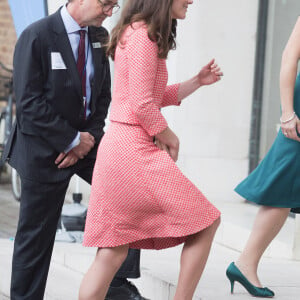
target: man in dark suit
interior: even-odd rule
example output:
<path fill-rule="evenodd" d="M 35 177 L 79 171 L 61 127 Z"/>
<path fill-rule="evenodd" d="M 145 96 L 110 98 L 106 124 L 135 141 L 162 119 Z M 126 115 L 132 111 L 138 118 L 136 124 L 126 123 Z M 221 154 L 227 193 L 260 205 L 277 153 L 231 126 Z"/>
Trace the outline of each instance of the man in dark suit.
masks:
<path fill-rule="evenodd" d="M 16 122 L 5 152 L 8 161 L 21 175 L 22 188 L 19 223 L 15 239 L 12 268 L 11 289 L 11 300 L 39 300 L 43 299 L 56 230 L 67 188 L 71 177 L 76 174 L 90 183 L 98 145 L 104 133 L 103 130 L 111 97 L 110 89 L 111 85 L 109 63 L 103 47 L 108 38 L 107 31 L 101 26 L 103 21 L 119 8 L 117 0 L 69 0 L 67 4 L 54 14 L 34 23 L 24 30 L 16 45 L 14 57 L 14 85 L 17 109 Z M 131 250 L 127 259 L 112 282 L 106 299 L 136 299 L 144 299 L 137 290 L 126 278 L 139 278 L 139 265 L 140 251 Z"/>

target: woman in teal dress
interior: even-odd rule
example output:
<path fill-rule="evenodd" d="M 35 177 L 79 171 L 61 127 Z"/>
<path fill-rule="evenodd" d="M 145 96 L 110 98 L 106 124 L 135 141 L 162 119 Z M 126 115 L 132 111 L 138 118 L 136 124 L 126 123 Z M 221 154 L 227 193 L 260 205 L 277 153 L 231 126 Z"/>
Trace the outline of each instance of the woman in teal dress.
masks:
<path fill-rule="evenodd" d="M 291 210 L 292 211 L 300 214 L 300 139 L 297 133 L 300 133 L 300 122 L 298 118 L 300 115 L 300 75 L 297 76 L 297 68 L 300 57 L 300 17 L 299 17 L 284 50 L 282 57 L 280 76 L 280 90 L 282 114 L 280 120 L 281 124 L 281 128 L 271 148 L 268 153 L 256 169 L 243 181 L 236 187 L 235 191 L 248 200 L 261 205 L 254 222 L 253 228 L 245 247 L 237 261 L 230 264 L 226 272 L 226 274 L 231 284 L 231 292 L 233 293 L 234 282 L 237 281 L 241 283 L 251 295 L 258 297 L 274 297 L 274 292 L 267 288 L 262 286 L 258 277 L 257 272 L 259 262 L 264 252 L 271 242 L 276 236 L 284 224 Z"/>

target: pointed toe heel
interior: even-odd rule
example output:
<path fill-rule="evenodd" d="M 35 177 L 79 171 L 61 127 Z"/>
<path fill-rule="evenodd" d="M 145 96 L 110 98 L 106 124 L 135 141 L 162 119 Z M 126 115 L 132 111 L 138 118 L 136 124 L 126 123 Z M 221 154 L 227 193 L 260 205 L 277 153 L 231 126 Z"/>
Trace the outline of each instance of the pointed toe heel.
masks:
<path fill-rule="evenodd" d="M 233 262 L 229 265 L 229 266 L 226 271 L 226 275 L 228 278 L 230 282 L 231 286 L 231 292 L 233 295 L 234 287 L 234 282 L 236 281 L 240 283 L 252 296 L 264 298 L 273 298 L 275 294 L 273 291 L 266 287 L 264 288 L 257 287 L 251 284 L 248 280 L 240 271 Z"/>

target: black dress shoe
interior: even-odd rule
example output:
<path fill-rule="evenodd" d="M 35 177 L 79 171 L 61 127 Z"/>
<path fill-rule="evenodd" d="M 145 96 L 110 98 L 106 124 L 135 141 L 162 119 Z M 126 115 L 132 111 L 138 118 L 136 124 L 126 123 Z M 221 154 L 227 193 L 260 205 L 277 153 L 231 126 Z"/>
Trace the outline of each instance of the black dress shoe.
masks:
<path fill-rule="evenodd" d="M 105 298 L 105 300 L 150 300 L 141 296 L 138 290 L 135 285 L 128 281 L 119 287 L 114 287 L 110 286 L 107 294 Z"/>

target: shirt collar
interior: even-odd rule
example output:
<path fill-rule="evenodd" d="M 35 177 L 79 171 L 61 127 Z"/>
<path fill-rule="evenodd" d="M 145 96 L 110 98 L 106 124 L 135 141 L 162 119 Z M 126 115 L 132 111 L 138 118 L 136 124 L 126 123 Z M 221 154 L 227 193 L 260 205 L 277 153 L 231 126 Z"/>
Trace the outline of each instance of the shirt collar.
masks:
<path fill-rule="evenodd" d="M 88 31 L 88 27 L 80 27 L 79 25 L 73 18 L 69 13 L 66 7 L 66 5 L 64 5 L 61 10 L 61 16 L 66 29 L 67 34 L 68 34 L 80 31 L 78 30 L 83 30 Z"/>

